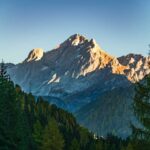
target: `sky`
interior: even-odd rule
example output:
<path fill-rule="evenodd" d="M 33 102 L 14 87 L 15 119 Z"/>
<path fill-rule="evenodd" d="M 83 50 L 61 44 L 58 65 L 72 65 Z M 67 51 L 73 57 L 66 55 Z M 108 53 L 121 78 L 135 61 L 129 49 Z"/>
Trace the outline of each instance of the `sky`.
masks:
<path fill-rule="evenodd" d="M 148 45 L 150 44 L 150 0 L 0 0 L 0 59 L 4 59 L 5 62 L 9 62 L 16 63 L 22 62 L 27 56 L 30 51 L 34 48 L 43 48 L 45 52 L 54 48 L 65 40 L 73 34 L 78 33 L 85 36 L 89 39 L 94 38 L 100 46 L 102 48 L 107 52 L 112 55 L 117 57 L 131 53 L 136 53 L 140 54 L 147 55 L 149 49 Z"/>

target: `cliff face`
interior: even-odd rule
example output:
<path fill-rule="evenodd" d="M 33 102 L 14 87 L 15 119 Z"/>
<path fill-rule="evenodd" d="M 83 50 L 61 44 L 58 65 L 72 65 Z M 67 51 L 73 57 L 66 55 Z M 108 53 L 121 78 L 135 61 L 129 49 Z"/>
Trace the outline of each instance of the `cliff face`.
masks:
<path fill-rule="evenodd" d="M 25 92 L 31 92 L 35 95 L 50 96 L 61 97 L 79 92 L 79 91 L 83 91 L 93 86 L 98 83 L 103 84 L 104 89 L 111 89 L 112 87 L 108 88 L 109 84 L 105 84 L 112 81 L 112 76 L 117 75 L 122 75 L 132 82 L 135 82 L 141 79 L 150 72 L 147 66 L 149 59 L 140 55 L 129 54 L 129 55 L 118 58 L 113 57 L 100 48 L 94 39 L 88 40 L 84 36 L 77 34 L 70 37 L 56 48 L 50 51 L 44 53 L 42 49 L 40 48 L 33 49 L 23 63 L 17 65 L 8 70 L 10 75 L 13 81 L 21 86 Z M 118 86 L 118 83 L 114 83 L 114 88 Z"/>
<path fill-rule="evenodd" d="M 150 73 L 150 70 L 148 65 L 150 61 L 150 57 L 143 57 L 142 55 L 132 54 L 128 54 L 127 56 L 123 56 L 118 58 L 120 64 L 121 64 L 127 67 L 126 71 L 125 69 L 124 71 L 124 75 L 128 77 L 127 78 L 131 81 L 135 83 L 136 82 L 143 79 L 145 76 L 145 75 Z"/>
<path fill-rule="evenodd" d="M 43 53 L 43 49 L 39 48 L 36 48 L 32 50 L 29 54 L 27 58 L 26 58 L 24 62 L 36 61 L 40 60 L 43 56 L 44 52 Z"/>

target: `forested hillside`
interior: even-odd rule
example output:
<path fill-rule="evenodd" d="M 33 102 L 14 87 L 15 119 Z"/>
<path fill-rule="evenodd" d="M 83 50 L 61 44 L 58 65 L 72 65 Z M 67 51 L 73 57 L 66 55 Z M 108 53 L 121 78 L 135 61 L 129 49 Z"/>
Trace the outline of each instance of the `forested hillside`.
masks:
<path fill-rule="evenodd" d="M 45 101 L 40 97 L 35 100 L 34 96 L 32 94 L 28 94 L 24 93 L 18 85 L 14 85 L 6 73 L 4 64 L 2 63 L 1 67 L 0 78 L 0 150 L 109 150 L 113 149 L 114 150 L 121 149 L 121 145 L 126 145 L 127 143 L 116 137 L 110 135 L 106 138 L 99 138 L 95 136 L 86 129 L 77 124 L 76 120 L 71 113 L 69 113 L 59 108 L 54 105 L 50 105 L 47 101 Z"/>
<path fill-rule="evenodd" d="M 6 72 L 6 69 L 4 63 L 2 63 L 0 69 L 0 150 L 142 150 L 149 150 L 149 139 L 150 135 L 149 124 L 149 102 L 150 76 L 146 77 L 146 84 L 143 85 L 139 83 L 137 85 L 134 100 L 134 107 L 135 113 L 137 117 L 143 126 L 139 128 L 136 124 L 131 124 L 132 134 L 131 136 L 124 140 L 113 135 L 108 133 L 105 138 L 97 136 L 90 132 L 85 128 L 79 125 L 76 120 L 72 114 L 61 109 L 54 105 L 49 104 L 49 102 L 44 100 L 40 97 L 36 98 L 30 93 L 28 94 L 22 91 L 20 87 L 12 82 Z"/>

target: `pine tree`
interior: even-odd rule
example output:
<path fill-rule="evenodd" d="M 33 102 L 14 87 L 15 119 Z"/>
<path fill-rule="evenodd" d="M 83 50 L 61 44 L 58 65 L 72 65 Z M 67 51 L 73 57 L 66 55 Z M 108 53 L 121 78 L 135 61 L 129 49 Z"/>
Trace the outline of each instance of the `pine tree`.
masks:
<path fill-rule="evenodd" d="M 26 94 L 24 94 L 24 103 L 23 114 L 22 115 L 24 119 L 24 124 L 22 125 L 26 127 L 25 128 L 26 139 L 27 137 L 26 142 L 28 146 L 28 149 L 33 149 L 34 145 L 32 135 L 32 125 L 29 123 L 31 123 L 30 120 L 31 113 L 30 112 L 30 104 L 28 103 L 29 99 L 29 96 Z"/>
<path fill-rule="evenodd" d="M 134 100 L 133 107 L 135 115 L 139 121 L 141 125 L 141 127 L 138 127 L 132 124 L 131 126 L 132 128 L 132 138 L 134 142 L 135 146 L 137 146 L 137 149 L 139 149 L 141 148 L 146 150 L 147 148 L 146 146 L 150 147 L 150 74 L 146 76 L 144 81 L 143 82 L 139 82 L 136 84 Z M 141 146 L 143 147 L 140 147 Z"/>
<path fill-rule="evenodd" d="M 2 81 L 2 79 L 5 80 L 10 80 L 10 78 L 8 74 L 7 73 L 7 67 L 4 62 L 3 59 L 0 65 L 0 77 Z"/>
<path fill-rule="evenodd" d="M 64 144 L 64 140 L 59 130 L 57 123 L 54 119 L 51 119 L 48 123 L 48 124 L 45 129 L 43 134 L 43 138 L 41 150 L 63 150 Z"/>
<path fill-rule="evenodd" d="M 15 149 L 16 145 L 15 142 L 16 137 L 15 136 L 15 128 L 17 119 L 16 102 L 16 95 L 14 87 L 14 84 L 10 81 L 9 80 L 4 62 L 1 63 L 0 72 L 0 149 Z"/>
<path fill-rule="evenodd" d="M 145 83 L 137 83 L 136 88 L 136 93 L 134 99 L 134 104 L 133 106 L 135 114 L 138 119 L 142 125 L 141 129 L 134 126 L 132 126 L 133 130 L 133 138 L 136 138 L 140 140 L 146 140 L 150 141 L 150 76 L 148 75 L 145 79 Z"/>
<path fill-rule="evenodd" d="M 42 144 L 43 140 L 42 142 L 43 132 L 43 128 L 40 122 L 39 121 L 38 119 L 34 125 L 33 138 L 36 145 L 37 149 L 40 149 L 42 145 Z"/>
<path fill-rule="evenodd" d="M 129 143 L 126 149 L 127 150 L 134 150 L 133 145 L 130 143 Z"/>
<path fill-rule="evenodd" d="M 74 138 L 71 143 L 70 148 L 69 146 L 69 150 L 80 150 L 80 146 L 78 141 L 76 141 L 78 140 Z"/>
<path fill-rule="evenodd" d="M 24 107 L 24 95 L 21 90 L 21 89 L 17 84 L 15 88 L 16 93 L 17 107 L 17 109 L 16 107 L 18 113 L 17 115 L 16 128 L 15 130 L 16 140 L 17 138 L 16 143 L 17 147 L 16 150 L 28 150 L 29 148 L 29 141 L 30 139 L 28 137 L 28 126 L 26 126 L 27 119 L 25 118 Z"/>

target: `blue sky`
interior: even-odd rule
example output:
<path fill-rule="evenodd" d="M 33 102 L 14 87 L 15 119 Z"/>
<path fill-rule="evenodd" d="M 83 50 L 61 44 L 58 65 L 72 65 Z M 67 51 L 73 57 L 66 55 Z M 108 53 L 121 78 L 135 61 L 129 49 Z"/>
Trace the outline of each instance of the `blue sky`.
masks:
<path fill-rule="evenodd" d="M 71 35 L 77 33 L 83 34 L 88 38 L 94 38 L 101 47 L 109 53 L 114 56 L 121 56 L 130 53 L 140 53 L 146 56 L 148 49 L 148 44 L 150 44 L 150 0 L 0 0 L 0 59 L 4 58 L 3 59 L 7 62 L 12 62 L 17 63 L 23 61 L 28 54 L 30 50 L 37 47 L 41 47 L 46 51 L 50 50 L 65 40 Z"/>

